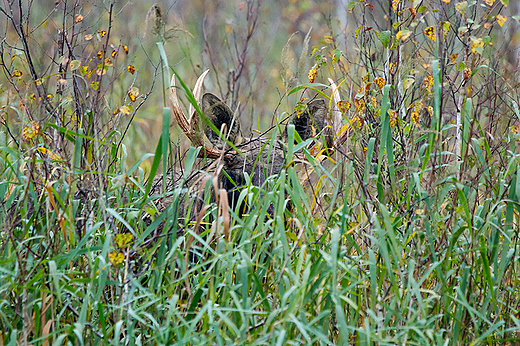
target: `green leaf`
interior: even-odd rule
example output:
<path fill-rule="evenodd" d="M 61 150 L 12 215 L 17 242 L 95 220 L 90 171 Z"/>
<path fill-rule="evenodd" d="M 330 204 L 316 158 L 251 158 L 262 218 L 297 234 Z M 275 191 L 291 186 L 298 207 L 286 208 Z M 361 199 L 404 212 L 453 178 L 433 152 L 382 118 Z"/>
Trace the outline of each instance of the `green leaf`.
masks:
<path fill-rule="evenodd" d="M 339 49 L 335 49 L 334 52 L 333 59 L 332 57 L 332 62 L 333 64 L 338 61 L 341 56 L 344 53 Z"/>
<path fill-rule="evenodd" d="M 382 31 L 379 36 L 381 42 L 385 48 L 387 48 L 390 42 L 391 36 L 391 32 L 387 30 L 388 31 Z"/>

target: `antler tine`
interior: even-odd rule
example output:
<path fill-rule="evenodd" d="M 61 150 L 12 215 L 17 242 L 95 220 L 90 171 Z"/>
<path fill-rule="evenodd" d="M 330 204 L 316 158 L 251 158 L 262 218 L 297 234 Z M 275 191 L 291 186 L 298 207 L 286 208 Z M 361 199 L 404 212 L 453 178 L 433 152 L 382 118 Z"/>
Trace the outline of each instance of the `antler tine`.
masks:
<path fill-rule="evenodd" d="M 193 95 L 198 105 L 199 104 L 200 106 L 201 99 L 201 95 L 203 84 L 205 78 L 209 72 L 209 69 L 208 69 L 202 73 L 196 82 L 195 86 L 193 90 Z M 195 110 L 192 104 L 190 104 L 189 109 L 189 115 L 188 122 L 191 123 L 191 120 L 195 111 Z"/>
<path fill-rule="evenodd" d="M 207 157 L 216 159 L 222 156 L 223 151 L 207 146 L 202 139 L 201 143 L 193 143 L 194 135 L 192 132 L 192 126 L 191 122 L 195 119 L 190 115 L 190 120 L 187 119 L 180 106 L 175 85 L 175 74 L 173 74 L 171 81 L 170 93 L 168 99 L 168 105 L 173 113 L 174 117 L 181 128 L 188 138 L 194 145 L 198 146 L 198 145 L 202 146 L 205 150 L 201 151 L 199 155 L 206 155 Z M 194 90 L 195 101 L 200 102 L 200 97 L 203 81 L 205 77 L 209 72 L 207 69 L 197 80 Z M 193 108 L 190 104 L 190 114 L 194 115 L 191 109 Z"/>
<path fill-rule="evenodd" d="M 337 85 L 335 83 L 331 78 L 328 78 L 328 80 L 332 90 L 332 100 L 334 103 L 332 108 L 333 122 L 333 129 L 335 134 L 336 134 L 340 131 L 342 122 L 342 115 L 338 107 L 339 102 L 341 101 Z"/>
<path fill-rule="evenodd" d="M 175 81 L 176 77 L 174 73 L 171 79 L 170 93 L 168 99 L 168 104 L 173 114 L 175 119 L 182 130 L 191 141 L 192 137 L 189 123 L 181 108 L 178 99 L 176 85 Z"/>
<path fill-rule="evenodd" d="M 330 78 L 327 78 L 332 90 L 332 102 L 334 102 L 332 109 L 332 114 L 334 118 L 333 121 L 333 131 L 336 138 L 334 142 L 334 146 L 337 147 L 343 143 L 347 139 L 350 134 L 351 130 L 350 126 L 347 124 L 348 128 L 344 129 L 342 126 L 342 114 L 338 107 L 338 105 L 341 100 L 339 93 L 339 89 L 335 82 Z"/>

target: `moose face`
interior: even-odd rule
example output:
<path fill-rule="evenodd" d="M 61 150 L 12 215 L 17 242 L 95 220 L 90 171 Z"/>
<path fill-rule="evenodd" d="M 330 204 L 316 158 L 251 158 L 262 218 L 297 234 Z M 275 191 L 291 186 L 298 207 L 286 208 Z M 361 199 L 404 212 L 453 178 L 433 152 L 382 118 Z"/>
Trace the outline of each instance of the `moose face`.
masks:
<path fill-rule="evenodd" d="M 190 107 L 190 118 L 186 117 L 180 107 L 175 88 L 175 75 L 172 79 L 172 86 L 169 99 L 172 112 L 176 121 L 193 145 L 203 147 L 198 156 L 217 160 L 218 181 L 221 188 L 226 190 L 231 207 L 235 206 L 240 192 L 246 185 L 246 172 L 249 176 L 251 185 L 260 186 L 265 182 L 266 178 L 280 172 L 285 165 L 286 145 L 281 140 L 274 141 L 270 138 L 257 137 L 253 138 L 244 138 L 241 133 L 239 119 L 223 101 L 211 93 L 207 93 L 200 97 L 202 82 L 209 71 L 205 71 L 196 83 L 193 94 L 197 101 L 202 114 L 200 114 Z M 324 100 L 315 100 L 307 104 L 306 111 L 291 114 L 289 122 L 295 124 L 295 129 L 303 141 L 327 131 L 326 122 L 328 111 Z M 286 138 L 287 128 L 284 133 Z"/>

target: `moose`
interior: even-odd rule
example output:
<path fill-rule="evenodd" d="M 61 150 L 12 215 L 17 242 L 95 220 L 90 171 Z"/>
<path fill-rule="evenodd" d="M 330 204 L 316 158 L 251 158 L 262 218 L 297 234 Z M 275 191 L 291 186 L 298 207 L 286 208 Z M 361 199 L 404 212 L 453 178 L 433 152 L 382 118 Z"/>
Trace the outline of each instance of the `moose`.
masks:
<path fill-rule="evenodd" d="M 287 144 L 280 140 L 274 141 L 270 138 L 255 137 L 247 138 L 242 136 L 239 118 L 221 99 L 210 93 L 206 93 L 201 97 L 203 82 L 209 71 L 208 69 L 198 79 L 193 90 L 193 94 L 199 109 L 190 104 L 188 117 L 182 111 L 177 95 L 177 89 L 175 85 L 176 75 L 172 76 L 168 102 L 174 119 L 194 147 L 200 147 L 199 156 L 217 161 L 212 171 L 222 192 L 226 190 L 226 198 L 231 208 L 235 209 L 241 191 L 246 185 L 246 172 L 250 179 L 250 184 L 259 187 L 266 181 L 267 177 L 280 173 L 286 163 Z M 323 136 L 325 145 L 331 145 L 331 130 L 327 120 L 329 113 L 326 103 L 322 98 L 307 103 L 304 111 L 294 112 L 289 118 L 289 123 L 294 125 L 295 129 L 302 141 L 315 137 Z M 171 190 L 180 184 L 181 173 L 175 174 L 170 173 L 167 178 L 166 188 Z M 200 171 L 194 171 L 183 184 L 200 184 L 204 179 Z M 157 177 L 154 181 L 151 194 L 161 194 L 163 190 L 163 177 Z M 283 133 L 283 139 L 287 140 L 287 127 Z M 171 199 L 162 204 L 164 205 L 171 203 Z"/>

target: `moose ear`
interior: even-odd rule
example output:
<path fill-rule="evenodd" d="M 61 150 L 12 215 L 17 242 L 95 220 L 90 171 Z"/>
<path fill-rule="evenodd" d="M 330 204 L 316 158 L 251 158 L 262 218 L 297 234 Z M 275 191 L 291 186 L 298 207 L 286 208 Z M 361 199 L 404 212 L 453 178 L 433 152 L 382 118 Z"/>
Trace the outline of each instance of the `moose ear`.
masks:
<path fill-rule="evenodd" d="M 227 139 L 234 144 L 239 144 L 241 138 L 240 133 L 240 127 L 238 119 L 234 119 L 233 111 L 221 100 L 216 96 L 210 93 L 205 93 L 202 98 L 202 111 L 208 120 L 212 122 L 221 133 L 222 139 L 217 133 L 206 124 L 204 132 L 209 140 L 216 148 L 223 149 L 225 146 L 225 142 L 222 138 Z M 225 123 L 226 127 L 222 127 Z"/>
<path fill-rule="evenodd" d="M 314 137 L 321 133 L 324 137 L 326 145 L 330 147 L 332 140 L 331 132 L 327 125 L 328 109 L 324 100 L 320 98 L 319 100 L 315 100 L 308 103 L 306 109 L 299 115 L 296 111 L 291 115 L 290 122 L 295 125 L 295 129 L 303 140 Z"/>

